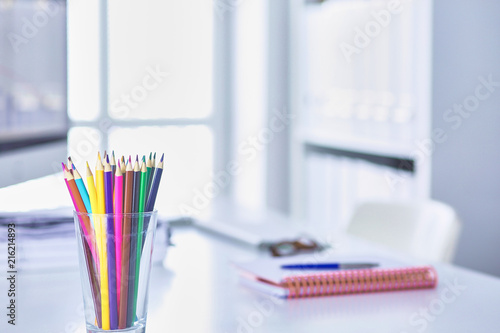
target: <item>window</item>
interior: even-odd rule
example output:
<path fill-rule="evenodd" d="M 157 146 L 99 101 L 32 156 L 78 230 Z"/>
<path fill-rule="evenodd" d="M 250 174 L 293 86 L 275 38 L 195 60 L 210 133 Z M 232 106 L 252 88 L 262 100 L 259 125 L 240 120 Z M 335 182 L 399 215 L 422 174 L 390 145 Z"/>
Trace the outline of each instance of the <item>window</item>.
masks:
<path fill-rule="evenodd" d="M 69 134 L 69 153 L 81 168 L 86 160 L 94 164 L 98 150 L 114 149 L 116 155 L 127 154 L 165 153 L 164 184 L 157 200 L 162 203 L 162 212 L 172 215 L 180 215 L 182 205 L 192 206 L 194 197 L 209 183 L 216 158 L 216 124 L 212 98 L 213 94 L 213 10 L 204 0 L 177 1 L 150 1 L 146 4 L 129 0 L 107 3 L 96 0 L 69 3 L 68 13 L 69 19 L 69 114 L 73 125 Z"/>

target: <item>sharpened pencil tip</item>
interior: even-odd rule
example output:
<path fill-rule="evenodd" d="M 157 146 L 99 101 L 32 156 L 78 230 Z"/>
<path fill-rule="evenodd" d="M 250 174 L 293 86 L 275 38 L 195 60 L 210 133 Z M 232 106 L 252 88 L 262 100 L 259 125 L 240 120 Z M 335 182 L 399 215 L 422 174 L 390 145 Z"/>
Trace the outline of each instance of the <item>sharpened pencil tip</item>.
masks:
<path fill-rule="evenodd" d="M 67 167 L 66 169 L 66 166 L 64 162 L 60 163 L 62 164 L 62 167 L 63 171 L 66 171 Z"/>
<path fill-rule="evenodd" d="M 146 158 L 144 154 L 142 159 L 143 163 L 147 162 L 146 161 Z"/>
<path fill-rule="evenodd" d="M 136 155 L 136 162 L 140 161 L 138 159 L 138 155 Z"/>
<path fill-rule="evenodd" d="M 110 164 L 109 163 L 109 156 L 106 156 L 106 163 Z"/>
<path fill-rule="evenodd" d="M 152 157 L 152 152 L 150 152 L 149 159 L 150 161 Z"/>
<path fill-rule="evenodd" d="M 101 156 L 99 151 L 98 154 L 98 160 L 101 160 Z"/>
<path fill-rule="evenodd" d="M 119 161 L 118 159 L 118 169 L 121 169 L 120 159 Z"/>
<path fill-rule="evenodd" d="M 160 162 L 163 162 L 164 157 L 164 153 L 163 152 Z"/>
<path fill-rule="evenodd" d="M 129 155 L 129 164 L 133 163 L 131 161 L 131 155 Z"/>
<path fill-rule="evenodd" d="M 113 149 L 112 153 L 112 157 L 114 157 L 115 156 L 114 151 Z"/>

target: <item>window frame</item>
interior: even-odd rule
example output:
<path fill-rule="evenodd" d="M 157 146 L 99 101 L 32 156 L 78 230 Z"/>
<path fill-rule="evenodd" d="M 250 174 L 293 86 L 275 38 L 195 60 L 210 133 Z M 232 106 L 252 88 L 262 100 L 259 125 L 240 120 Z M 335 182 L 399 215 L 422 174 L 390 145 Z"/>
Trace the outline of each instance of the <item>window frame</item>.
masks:
<path fill-rule="evenodd" d="M 213 111 L 209 116 L 202 118 L 183 118 L 133 119 L 124 120 L 112 118 L 109 114 L 109 69 L 108 56 L 109 52 L 108 43 L 108 0 L 100 0 L 99 5 L 98 23 L 99 27 L 99 41 L 98 45 L 99 51 L 99 109 L 95 120 L 79 120 L 69 119 L 69 129 L 76 127 L 89 127 L 95 129 L 100 134 L 101 140 L 98 148 L 101 152 L 106 149 L 109 139 L 109 131 L 110 127 L 131 128 L 142 126 L 178 126 L 201 125 L 206 126 L 212 130 L 214 137 L 214 147 L 213 166 L 214 170 L 222 170 L 230 160 L 232 131 L 228 129 L 231 123 L 232 89 L 231 81 L 232 75 L 231 66 L 226 65 L 231 62 L 232 34 L 232 16 L 230 12 L 225 14 L 224 19 L 219 19 L 214 5 L 213 12 L 214 17 L 213 56 L 214 73 L 218 73 L 212 77 L 213 83 Z M 231 183 L 228 187 L 221 188 L 220 194 L 225 196 L 231 194 Z"/>

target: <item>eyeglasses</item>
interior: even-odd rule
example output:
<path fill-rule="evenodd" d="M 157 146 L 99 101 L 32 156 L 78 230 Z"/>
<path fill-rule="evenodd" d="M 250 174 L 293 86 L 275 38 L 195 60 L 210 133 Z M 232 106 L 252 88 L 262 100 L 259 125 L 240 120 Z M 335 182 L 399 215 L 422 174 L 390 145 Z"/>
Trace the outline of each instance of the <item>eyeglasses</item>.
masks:
<path fill-rule="evenodd" d="M 265 246 L 271 252 L 272 256 L 276 257 L 289 256 L 298 254 L 314 252 L 323 250 L 324 246 L 321 245 L 312 239 L 304 237 L 302 237 L 295 240 L 286 241 L 282 241 L 277 243 L 270 243 Z"/>

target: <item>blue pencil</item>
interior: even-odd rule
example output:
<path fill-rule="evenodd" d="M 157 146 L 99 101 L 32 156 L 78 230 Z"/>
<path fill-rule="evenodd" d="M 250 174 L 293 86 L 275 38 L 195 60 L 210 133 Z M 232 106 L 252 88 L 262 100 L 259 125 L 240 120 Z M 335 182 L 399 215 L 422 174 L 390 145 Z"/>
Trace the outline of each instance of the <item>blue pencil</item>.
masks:
<path fill-rule="evenodd" d="M 87 213 L 91 214 L 92 212 L 89 194 L 83 181 L 81 176 L 77 170 L 74 164 L 72 164 L 73 170 L 73 175 L 79 192 L 83 202 L 86 209 Z M 94 228 L 93 219 L 90 219 L 91 224 L 93 229 Z"/>
<path fill-rule="evenodd" d="M 163 163 L 164 155 L 163 153 L 160 161 L 154 172 L 154 176 L 152 182 L 150 191 L 147 200 L 145 207 L 145 212 L 152 212 L 154 209 L 156 199 L 158 190 L 160 183 L 161 178 L 163 169 Z"/>
<path fill-rule="evenodd" d="M 164 155 L 163 153 L 160 161 L 154 172 L 154 176 L 152 182 L 150 191 L 147 196 L 147 200 L 145 206 L 144 212 L 152 212 L 154 209 L 156 199 L 159 187 L 163 169 L 163 163 Z M 143 230 L 147 231 L 149 227 L 149 222 L 151 221 L 147 217 L 144 221 L 144 226 Z M 144 244 L 144 240 L 142 243 L 141 251 L 143 250 Z"/>
<path fill-rule="evenodd" d="M 114 222 L 113 215 L 107 218 L 106 225 L 107 245 L 109 292 L 109 302 L 110 324 L 110 329 L 118 329 L 118 318 L 117 295 L 116 255 L 115 248 L 115 243 Z M 109 163 L 109 158 L 108 156 L 104 171 L 105 208 L 106 214 L 113 214 L 113 186 L 112 179 L 113 177 L 111 167 Z"/>
<path fill-rule="evenodd" d="M 88 192 L 81 176 L 74 165 L 73 163 L 73 175 L 78 189 L 84 203 L 86 209 L 88 214 L 92 213 L 90 200 Z"/>

